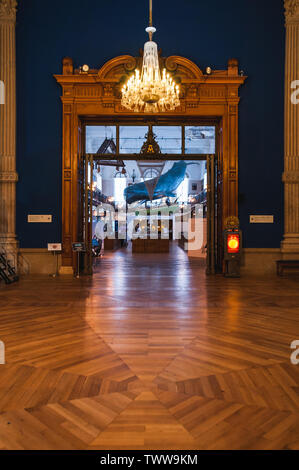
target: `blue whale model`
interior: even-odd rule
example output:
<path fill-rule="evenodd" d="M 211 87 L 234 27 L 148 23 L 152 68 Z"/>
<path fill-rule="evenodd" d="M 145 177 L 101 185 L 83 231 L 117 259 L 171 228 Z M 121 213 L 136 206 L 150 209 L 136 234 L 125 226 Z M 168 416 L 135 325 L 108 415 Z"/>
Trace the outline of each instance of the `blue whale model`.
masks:
<path fill-rule="evenodd" d="M 176 191 L 180 184 L 181 184 L 185 177 L 187 165 L 193 164 L 195 163 L 187 163 L 184 161 L 180 161 L 174 163 L 171 169 L 164 174 L 160 176 L 156 185 L 153 196 L 152 200 L 159 199 L 163 197 L 177 197 Z M 134 202 L 141 201 L 145 202 L 150 200 L 147 188 L 144 182 L 140 182 L 130 186 L 126 187 L 124 191 L 124 196 L 127 203 L 130 204 Z M 151 179 L 146 182 L 150 185 L 155 183 L 156 178 Z"/>

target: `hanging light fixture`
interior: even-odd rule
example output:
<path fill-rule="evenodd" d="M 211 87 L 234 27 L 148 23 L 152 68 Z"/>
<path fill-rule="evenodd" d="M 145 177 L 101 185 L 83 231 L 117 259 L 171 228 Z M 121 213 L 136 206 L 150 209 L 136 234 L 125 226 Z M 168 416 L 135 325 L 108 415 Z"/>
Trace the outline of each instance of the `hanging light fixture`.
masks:
<path fill-rule="evenodd" d="M 130 77 L 128 81 L 122 88 L 122 99 L 121 104 L 125 107 L 136 112 L 162 112 L 174 110 L 180 104 L 179 95 L 179 88 L 169 74 L 163 68 L 162 75 L 160 70 L 157 44 L 152 41 L 152 37 L 156 30 L 152 25 L 152 0 L 149 0 L 150 12 L 149 27 L 146 28 L 146 31 L 149 35 L 149 40 L 144 45 L 144 50 L 142 71 L 136 69 L 134 74 Z"/>

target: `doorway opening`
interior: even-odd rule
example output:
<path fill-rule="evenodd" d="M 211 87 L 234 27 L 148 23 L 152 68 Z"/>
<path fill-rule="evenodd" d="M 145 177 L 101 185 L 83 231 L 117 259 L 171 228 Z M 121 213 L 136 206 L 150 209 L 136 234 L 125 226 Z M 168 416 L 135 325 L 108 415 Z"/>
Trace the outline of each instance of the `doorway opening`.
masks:
<path fill-rule="evenodd" d="M 130 255 L 138 253 L 148 254 L 174 255 L 183 249 L 188 258 L 196 261 L 206 268 L 208 273 L 214 273 L 222 269 L 217 262 L 217 255 L 220 247 L 217 226 L 218 203 L 217 189 L 216 126 L 154 126 L 150 124 L 147 126 L 87 125 L 85 131 L 85 146 L 86 152 L 83 158 L 82 225 L 82 239 L 85 243 L 84 270 L 90 274 L 100 269 L 102 259 L 112 253 L 121 250 L 123 255 Z M 142 151 L 145 145 L 149 145 L 149 131 L 153 133 L 154 138 L 153 145 L 158 145 L 159 151 L 145 157 Z"/>
<path fill-rule="evenodd" d="M 180 82 L 183 91 L 180 97 L 181 104 L 174 112 L 160 113 L 148 115 L 143 113 L 131 113 L 122 107 L 120 90 L 124 78 L 133 73 L 139 67 L 140 57 L 123 55 L 109 59 L 100 69 L 90 69 L 86 74 L 74 67 L 73 60 L 69 57 L 64 58 L 62 64 L 62 73 L 54 76 L 62 88 L 61 100 L 63 105 L 62 114 L 63 123 L 62 128 L 63 141 L 62 150 L 62 258 L 61 273 L 72 274 L 77 270 L 77 256 L 72 250 L 72 243 L 82 240 L 82 226 L 83 160 L 88 150 L 85 147 L 87 126 L 101 125 L 104 127 L 110 124 L 115 127 L 115 135 L 104 135 L 106 151 L 116 158 L 120 155 L 123 159 L 125 154 L 119 154 L 122 147 L 120 141 L 127 138 L 120 127 L 140 125 L 146 127 L 149 123 L 157 127 L 168 125 L 182 128 L 181 149 L 181 156 L 174 153 L 174 157 L 194 159 L 192 153 L 198 156 L 203 152 L 209 166 L 208 157 L 214 158 L 215 174 L 208 170 L 216 185 L 215 204 L 209 204 L 215 211 L 215 253 L 217 269 L 221 269 L 222 249 L 221 250 L 222 222 L 228 217 L 238 217 L 238 127 L 239 89 L 247 77 L 239 74 L 238 61 L 231 58 L 223 70 L 213 70 L 211 74 L 204 73 L 195 63 L 184 57 L 178 56 L 160 57 L 161 62 L 168 72 Z M 188 126 L 195 129 L 195 135 L 200 126 L 216 126 L 216 151 L 196 149 L 193 131 L 188 136 Z M 170 151 L 162 149 L 162 154 L 169 154 L 165 158 L 169 160 L 173 157 Z M 193 141 L 191 149 L 183 142 L 189 139 Z M 93 154 L 97 153 L 99 147 L 88 151 Z M 141 158 L 136 154 L 135 159 Z"/>

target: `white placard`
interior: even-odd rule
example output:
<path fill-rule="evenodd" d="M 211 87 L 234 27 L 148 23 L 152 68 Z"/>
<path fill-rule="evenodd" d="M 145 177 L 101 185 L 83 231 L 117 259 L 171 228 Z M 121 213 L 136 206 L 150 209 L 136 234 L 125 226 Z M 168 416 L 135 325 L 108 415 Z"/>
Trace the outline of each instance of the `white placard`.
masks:
<path fill-rule="evenodd" d="M 272 215 L 250 215 L 250 223 L 274 223 L 274 216 Z"/>
<path fill-rule="evenodd" d="M 40 215 L 30 214 L 32 215 L 28 215 L 28 223 L 52 223 L 52 215 Z"/>
<path fill-rule="evenodd" d="M 62 251 L 62 244 L 60 243 L 49 243 L 48 246 L 48 251 Z"/>

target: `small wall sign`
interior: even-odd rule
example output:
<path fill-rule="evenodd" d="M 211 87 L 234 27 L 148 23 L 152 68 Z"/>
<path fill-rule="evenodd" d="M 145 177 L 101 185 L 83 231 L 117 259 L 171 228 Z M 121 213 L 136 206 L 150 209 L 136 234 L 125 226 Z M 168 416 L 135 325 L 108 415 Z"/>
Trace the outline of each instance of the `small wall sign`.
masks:
<path fill-rule="evenodd" d="M 28 223 L 52 223 L 52 215 L 41 215 L 29 214 L 28 217 Z"/>
<path fill-rule="evenodd" d="M 48 246 L 48 251 L 62 251 L 62 244 L 60 243 L 49 243 Z"/>
<path fill-rule="evenodd" d="M 272 215 L 250 215 L 250 223 L 274 223 L 274 216 Z"/>

